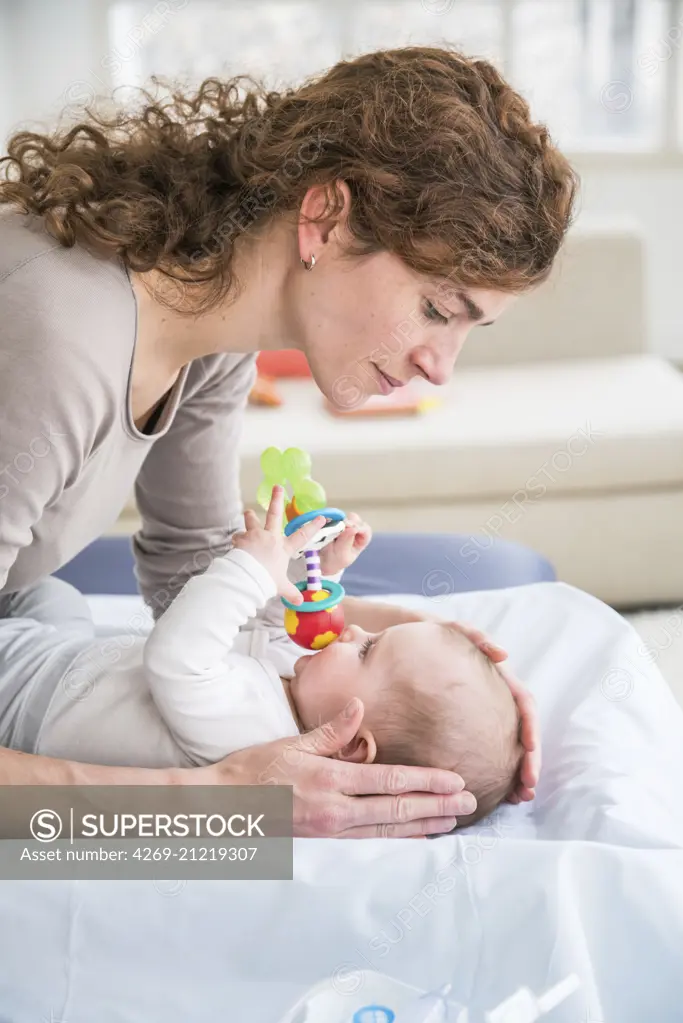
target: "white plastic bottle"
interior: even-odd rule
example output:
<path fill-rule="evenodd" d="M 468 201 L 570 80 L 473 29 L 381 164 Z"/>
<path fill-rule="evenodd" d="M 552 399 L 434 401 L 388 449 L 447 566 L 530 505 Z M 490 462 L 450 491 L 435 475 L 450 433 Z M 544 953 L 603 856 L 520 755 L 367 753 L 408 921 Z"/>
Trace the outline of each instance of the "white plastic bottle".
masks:
<path fill-rule="evenodd" d="M 452 988 L 452 984 L 446 984 L 436 991 L 429 992 L 421 996 L 409 1005 L 404 1007 L 396 1016 L 395 1023 L 456 1023 L 449 1014 L 448 1004 L 446 998 Z"/>
<path fill-rule="evenodd" d="M 581 984 L 576 974 L 572 974 L 563 981 L 551 988 L 543 995 L 536 997 L 531 990 L 525 987 L 521 988 L 492 1011 L 486 1014 L 486 1023 L 533 1023 L 558 1005 L 578 989 Z"/>
<path fill-rule="evenodd" d="M 448 984 L 437 990 L 421 994 L 419 989 L 372 970 L 358 972 L 354 977 L 357 989 L 345 992 L 329 976 L 306 992 L 279 1023 L 482 1023 L 482 1017 L 478 1012 L 471 1020 L 468 1008 L 448 998 L 452 985 Z M 580 980 L 573 974 L 538 997 L 525 986 L 483 1016 L 484 1023 L 533 1023 L 556 1007 L 580 987 Z"/>

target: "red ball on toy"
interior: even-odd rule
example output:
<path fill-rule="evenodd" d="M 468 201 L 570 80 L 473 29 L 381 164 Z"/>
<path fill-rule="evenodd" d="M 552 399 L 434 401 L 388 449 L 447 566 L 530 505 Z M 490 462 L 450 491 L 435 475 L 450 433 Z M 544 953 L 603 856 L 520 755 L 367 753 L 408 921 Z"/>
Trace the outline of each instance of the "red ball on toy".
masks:
<path fill-rule="evenodd" d="M 342 605 L 339 603 L 329 609 L 317 610 L 302 610 L 287 606 L 284 617 L 285 629 L 292 640 L 298 645 L 305 649 L 318 651 L 322 649 L 338 638 L 344 628 L 344 615 Z M 330 590 L 323 589 L 316 591 L 303 591 L 304 605 L 326 600 L 330 597 Z"/>

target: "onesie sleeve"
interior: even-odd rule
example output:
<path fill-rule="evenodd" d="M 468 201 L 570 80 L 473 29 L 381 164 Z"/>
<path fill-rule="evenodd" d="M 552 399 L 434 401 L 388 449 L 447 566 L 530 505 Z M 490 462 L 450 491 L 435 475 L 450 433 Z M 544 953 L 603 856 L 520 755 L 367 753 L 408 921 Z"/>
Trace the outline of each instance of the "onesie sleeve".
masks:
<path fill-rule="evenodd" d="M 277 674 L 268 672 L 259 660 L 234 651 L 233 645 L 240 628 L 258 613 L 275 594 L 275 586 L 269 573 L 247 552 L 233 549 L 227 555 L 217 556 L 205 572 L 190 579 L 181 592 L 156 623 L 143 651 L 145 674 L 156 704 L 176 740 L 195 763 L 215 762 L 235 750 L 290 734 L 297 734 L 298 730 L 286 703 Z"/>

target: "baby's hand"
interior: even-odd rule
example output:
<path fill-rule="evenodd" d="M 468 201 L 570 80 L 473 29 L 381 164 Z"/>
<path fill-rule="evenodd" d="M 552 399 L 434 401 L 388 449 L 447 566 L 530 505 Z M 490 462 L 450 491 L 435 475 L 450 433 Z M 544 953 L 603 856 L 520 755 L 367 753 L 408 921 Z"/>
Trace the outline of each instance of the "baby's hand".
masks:
<path fill-rule="evenodd" d="M 320 555 L 322 573 L 328 576 L 335 575 L 351 565 L 368 545 L 372 537 L 372 531 L 369 525 L 361 520 L 355 513 L 351 513 L 347 516 L 345 529 L 334 541 L 321 550 Z"/>
<path fill-rule="evenodd" d="M 298 550 L 319 531 L 325 520 L 325 516 L 318 516 L 287 537 L 282 533 L 282 524 L 284 511 L 284 489 L 280 486 L 274 486 L 271 501 L 267 511 L 265 525 L 262 527 L 256 514 L 250 510 L 245 511 L 245 532 L 236 533 L 233 538 L 233 546 L 250 554 L 270 573 L 276 585 L 278 594 L 294 604 L 300 604 L 303 599 L 302 594 L 287 576 L 289 561 Z"/>

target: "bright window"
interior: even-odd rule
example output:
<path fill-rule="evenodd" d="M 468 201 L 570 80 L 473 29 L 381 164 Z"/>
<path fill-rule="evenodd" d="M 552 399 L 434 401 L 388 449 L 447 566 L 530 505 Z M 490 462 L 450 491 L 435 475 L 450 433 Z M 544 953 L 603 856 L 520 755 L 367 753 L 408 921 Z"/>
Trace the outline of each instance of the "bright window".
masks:
<path fill-rule="evenodd" d="M 341 0 L 249 0 L 168 0 L 151 8 L 148 0 L 110 3 L 109 14 L 110 68 L 114 85 L 141 85 L 154 73 L 190 84 L 210 75 L 253 74 L 275 88 L 299 82 L 342 58 L 378 48 L 411 44 L 452 44 L 468 53 L 492 59 L 531 103 L 536 117 L 547 122 L 559 144 L 572 151 L 656 151 L 683 145 L 683 3 L 678 0 Z"/>

